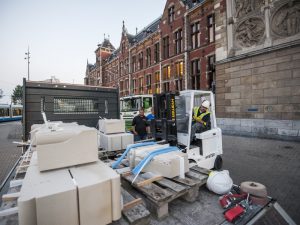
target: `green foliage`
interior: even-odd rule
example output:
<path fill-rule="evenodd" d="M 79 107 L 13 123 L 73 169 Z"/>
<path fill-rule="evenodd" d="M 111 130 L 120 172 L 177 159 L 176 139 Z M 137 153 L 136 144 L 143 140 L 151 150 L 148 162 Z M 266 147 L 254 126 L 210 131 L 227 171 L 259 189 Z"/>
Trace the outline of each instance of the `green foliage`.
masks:
<path fill-rule="evenodd" d="M 22 103 L 23 91 L 23 87 L 21 85 L 17 85 L 13 91 L 13 93 L 11 97 L 12 98 L 12 102 L 15 104 L 20 104 Z"/>

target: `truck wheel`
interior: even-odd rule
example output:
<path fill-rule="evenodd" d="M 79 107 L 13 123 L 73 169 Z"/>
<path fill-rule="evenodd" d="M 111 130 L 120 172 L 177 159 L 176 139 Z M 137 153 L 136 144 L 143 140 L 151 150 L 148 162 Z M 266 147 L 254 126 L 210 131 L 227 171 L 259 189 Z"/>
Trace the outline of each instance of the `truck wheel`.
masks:
<path fill-rule="evenodd" d="M 216 170 L 220 170 L 221 169 L 223 165 L 223 161 L 221 156 L 219 155 L 218 155 L 215 160 L 214 165 L 214 169 Z"/>

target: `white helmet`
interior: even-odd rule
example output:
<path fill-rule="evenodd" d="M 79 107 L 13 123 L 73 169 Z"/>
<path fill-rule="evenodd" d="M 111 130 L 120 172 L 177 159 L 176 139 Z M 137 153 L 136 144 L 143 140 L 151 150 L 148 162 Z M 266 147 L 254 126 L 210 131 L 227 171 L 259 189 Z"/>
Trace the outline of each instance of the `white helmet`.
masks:
<path fill-rule="evenodd" d="M 203 107 L 208 109 L 210 105 L 210 102 L 208 100 L 204 100 L 201 105 Z"/>

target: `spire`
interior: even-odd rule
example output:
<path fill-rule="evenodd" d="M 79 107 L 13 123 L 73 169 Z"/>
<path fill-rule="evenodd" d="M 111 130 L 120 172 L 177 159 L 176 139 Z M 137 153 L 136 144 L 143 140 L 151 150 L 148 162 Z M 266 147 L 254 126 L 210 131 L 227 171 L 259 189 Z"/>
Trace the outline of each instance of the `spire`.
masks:
<path fill-rule="evenodd" d="M 87 57 L 87 66 L 89 64 L 88 59 Z"/>
<path fill-rule="evenodd" d="M 123 33 L 127 33 L 127 31 L 125 25 L 125 21 L 123 19 L 122 32 Z"/>

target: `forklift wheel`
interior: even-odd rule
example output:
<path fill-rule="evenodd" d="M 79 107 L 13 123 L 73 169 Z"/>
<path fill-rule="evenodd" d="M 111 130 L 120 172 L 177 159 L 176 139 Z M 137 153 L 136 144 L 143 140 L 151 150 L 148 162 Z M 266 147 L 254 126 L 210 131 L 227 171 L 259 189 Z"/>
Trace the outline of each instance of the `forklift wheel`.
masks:
<path fill-rule="evenodd" d="M 214 165 L 214 169 L 216 170 L 220 170 L 222 168 L 223 162 L 222 157 L 219 155 L 218 155 L 215 160 Z"/>

